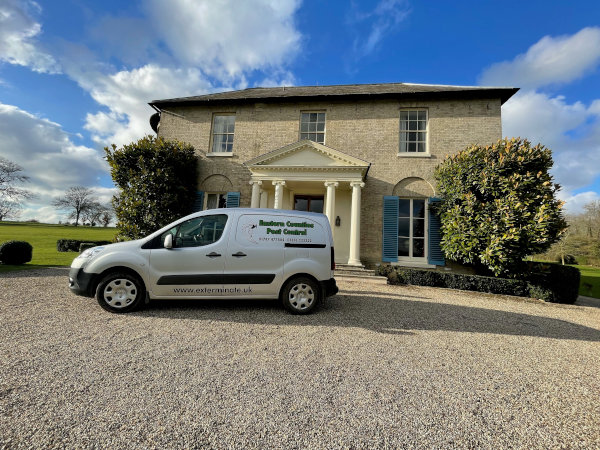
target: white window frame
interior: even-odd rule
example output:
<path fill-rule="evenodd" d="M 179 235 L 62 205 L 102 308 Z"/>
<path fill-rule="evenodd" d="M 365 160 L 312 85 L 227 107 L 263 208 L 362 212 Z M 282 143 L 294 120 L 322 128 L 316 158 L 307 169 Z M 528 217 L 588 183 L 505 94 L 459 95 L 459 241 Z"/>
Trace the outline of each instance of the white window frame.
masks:
<path fill-rule="evenodd" d="M 415 107 L 411 108 L 401 108 L 398 114 L 399 119 L 398 128 L 399 132 L 398 149 L 398 156 L 405 157 L 430 157 L 429 128 L 429 115 L 428 108 L 420 107 Z M 425 130 L 402 130 L 401 125 L 404 120 L 400 118 L 401 112 L 412 112 L 410 111 L 425 112 Z M 401 151 L 402 137 L 402 133 L 408 133 L 410 132 L 425 133 L 425 141 L 414 141 L 417 143 L 423 143 L 426 147 L 424 152 L 415 151 L 417 152 Z"/>
<path fill-rule="evenodd" d="M 204 195 L 203 210 L 205 210 L 209 209 L 208 206 L 208 199 L 209 195 L 216 195 L 223 196 L 225 199 L 225 203 L 227 200 L 227 192 L 219 192 L 213 191 L 215 192 L 205 192 Z M 219 205 L 218 207 L 219 201 L 218 203 L 219 198 L 217 198 L 217 207 L 213 209 L 220 209 Z"/>
<path fill-rule="evenodd" d="M 235 119 L 236 113 L 232 112 L 217 112 L 212 115 L 211 131 L 210 134 L 209 150 L 207 153 L 208 156 L 232 156 L 235 143 Z M 233 137 L 232 152 L 226 151 L 217 152 L 213 151 L 215 131 L 215 121 L 217 117 L 221 117 L 224 116 L 234 116 L 234 133 L 219 133 L 219 135 L 225 134 L 226 135 L 232 135 Z"/>
<path fill-rule="evenodd" d="M 398 256 L 398 262 L 415 262 L 427 264 L 428 258 L 428 251 L 429 211 L 427 198 L 413 198 L 399 197 L 399 200 L 410 200 L 410 205 L 409 212 L 410 210 L 409 241 L 409 255 L 413 254 L 413 200 L 420 200 L 424 201 L 424 256 L 422 257 L 402 256 Z M 399 234 L 396 238 L 400 238 Z M 399 215 L 398 220 L 401 219 Z"/>
<path fill-rule="evenodd" d="M 301 140 L 303 139 L 302 134 L 310 134 L 314 132 L 302 132 L 302 120 L 303 114 L 324 114 L 323 128 L 323 132 L 316 131 L 313 133 L 320 135 L 322 134 L 323 138 L 323 142 L 319 144 L 325 145 L 326 139 L 327 115 L 325 110 L 310 110 L 306 111 L 300 111 L 299 130 L 299 139 Z M 320 122 L 316 121 L 317 125 Z M 320 142 L 314 141 L 312 141 L 318 143 Z M 310 123 L 312 122 L 307 122 Z M 308 138 L 303 138 L 306 139 Z"/>

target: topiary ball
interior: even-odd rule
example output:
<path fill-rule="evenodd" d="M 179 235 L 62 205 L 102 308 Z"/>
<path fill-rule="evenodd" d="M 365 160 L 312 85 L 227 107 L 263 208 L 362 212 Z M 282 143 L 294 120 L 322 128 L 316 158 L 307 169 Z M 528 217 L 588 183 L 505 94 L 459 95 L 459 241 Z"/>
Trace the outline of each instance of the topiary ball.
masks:
<path fill-rule="evenodd" d="M 31 261 L 33 248 L 28 242 L 22 241 L 7 241 L 0 245 L 0 262 L 4 264 L 17 265 L 24 264 Z"/>

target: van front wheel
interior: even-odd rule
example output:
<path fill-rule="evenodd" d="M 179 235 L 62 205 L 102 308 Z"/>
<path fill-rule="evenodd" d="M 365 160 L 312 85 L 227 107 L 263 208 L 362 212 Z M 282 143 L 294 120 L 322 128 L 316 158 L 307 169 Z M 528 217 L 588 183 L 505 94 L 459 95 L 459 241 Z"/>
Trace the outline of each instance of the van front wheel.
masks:
<path fill-rule="evenodd" d="M 124 313 L 132 311 L 138 308 L 143 302 L 145 291 L 143 284 L 137 277 L 127 273 L 119 273 L 115 272 L 108 275 L 100 281 L 97 287 L 96 294 L 96 298 L 101 307 L 106 310 L 113 313 Z"/>
<path fill-rule="evenodd" d="M 321 299 L 320 285 L 309 277 L 298 277 L 292 279 L 287 282 L 282 292 L 282 303 L 287 310 L 293 314 L 309 314 L 314 309 Z"/>

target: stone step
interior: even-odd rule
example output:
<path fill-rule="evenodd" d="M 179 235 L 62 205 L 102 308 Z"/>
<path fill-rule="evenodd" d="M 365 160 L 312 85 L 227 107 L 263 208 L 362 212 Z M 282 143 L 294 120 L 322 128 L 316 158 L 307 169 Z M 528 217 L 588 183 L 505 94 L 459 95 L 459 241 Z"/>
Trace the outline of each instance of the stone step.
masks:
<path fill-rule="evenodd" d="M 352 275 L 371 276 L 375 276 L 375 271 L 373 270 L 361 269 L 360 270 L 354 269 L 340 269 L 336 268 L 335 273 L 336 274 L 341 274 L 339 275 L 346 274 Z"/>
<path fill-rule="evenodd" d="M 383 284 L 387 284 L 387 278 L 383 276 L 366 275 L 348 274 L 342 274 L 338 275 L 336 272 L 335 277 L 336 281 L 341 282 L 355 282 L 366 283 Z"/>

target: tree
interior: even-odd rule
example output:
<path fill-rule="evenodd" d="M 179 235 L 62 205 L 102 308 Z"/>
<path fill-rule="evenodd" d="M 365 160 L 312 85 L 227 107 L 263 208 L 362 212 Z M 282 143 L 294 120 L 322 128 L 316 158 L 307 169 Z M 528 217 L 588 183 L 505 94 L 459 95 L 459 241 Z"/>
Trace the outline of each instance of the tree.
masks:
<path fill-rule="evenodd" d="M 110 208 L 98 202 L 92 202 L 81 214 L 82 222 L 88 222 L 91 226 L 95 226 L 97 224 L 101 222 L 101 218 L 104 213 Z"/>
<path fill-rule="evenodd" d="M 104 226 L 102 227 L 107 227 L 111 221 L 113 217 L 109 210 L 108 209 L 104 211 L 100 219 L 100 223 Z"/>
<path fill-rule="evenodd" d="M 192 146 L 176 141 L 169 141 L 149 135 L 119 149 L 113 144 L 111 148 L 105 148 L 106 156 L 111 169 L 111 175 L 120 192 L 112 200 L 119 230 L 119 236 L 132 239 L 140 238 L 158 229 L 176 219 L 191 212 L 196 193 L 198 161 Z"/>
<path fill-rule="evenodd" d="M 17 217 L 21 209 L 21 205 L 14 201 L 2 198 L 0 198 L 0 221 L 8 219 Z"/>
<path fill-rule="evenodd" d="M 448 258 L 462 263 L 469 264 L 498 276 L 518 277 L 524 269 L 524 258 L 528 255 L 542 253 L 558 240 L 567 227 L 561 211 L 563 202 L 555 198 L 560 186 L 553 183 L 549 171 L 553 163 L 550 150 L 541 145 L 531 147 L 529 141 L 514 138 L 501 140 L 493 146 L 482 147 L 476 145 L 446 159 L 436 169 L 435 175 L 442 200 L 437 208 L 441 219 L 442 249 Z"/>
<path fill-rule="evenodd" d="M 80 186 L 69 187 L 64 196 L 57 198 L 53 201 L 52 205 L 60 209 L 70 210 L 69 219 L 75 219 L 74 225 L 78 227 L 80 216 L 91 208 L 96 204 L 98 204 L 98 199 L 94 196 L 94 192 L 92 189 Z"/>
<path fill-rule="evenodd" d="M 29 177 L 24 175 L 22 167 L 17 164 L 0 156 L 0 220 L 16 216 L 21 208 L 21 204 L 25 199 L 32 198 L 33 194 L 26 190 L 17 186 L 20 183 L 29 181 Z"/>

